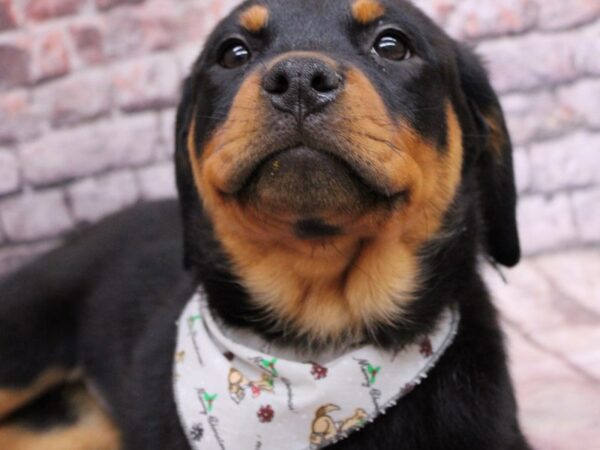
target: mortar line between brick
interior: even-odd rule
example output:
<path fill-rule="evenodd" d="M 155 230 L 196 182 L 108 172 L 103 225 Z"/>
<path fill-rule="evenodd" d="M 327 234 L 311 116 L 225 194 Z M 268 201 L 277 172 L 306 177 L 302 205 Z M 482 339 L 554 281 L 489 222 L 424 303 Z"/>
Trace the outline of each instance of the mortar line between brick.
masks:
<path fill-rule="evenodd" d="M 502 97 L 510 95 L 514 95 L 518 94 L 523 95 L 533 95 L 542 93 L 545 91 L 549 91 L 553 93 L 563 88 L 567 88 L 580 82 L 598 80 L 599 76 L 595 73 L 589 73 L 584 71 L 580 72 L 578 71 L 573 75 L 564 79 L 539 83 L 534 86 L 522 88 L 516 87 L 512 87 L 501 89 L 496 89 L 498 94 Z"/>
<path fill-rule="evenodd" d="M 536 339 L 529 333 L 521 328 L 517 323 L 513 321 L 503 314 L 501 313 L 502 320 L 510 327 L 516 331 L 522 338 L 535 348 L 548 356 L 552 357 L 579 376 L 587 381 L 592 383 L 598 387 L 600 387 L 600 379 L 577 364 L 572 362 L 561 353 L 545 345 Z"/>

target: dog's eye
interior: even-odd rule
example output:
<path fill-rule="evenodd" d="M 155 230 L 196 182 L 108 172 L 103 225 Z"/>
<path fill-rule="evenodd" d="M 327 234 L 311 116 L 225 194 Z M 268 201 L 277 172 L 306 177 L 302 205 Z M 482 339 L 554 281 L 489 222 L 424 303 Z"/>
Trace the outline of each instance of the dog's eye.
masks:
<path fill-rule="evenodd" d="M 236 39 L 225 44 L 221 53 L 219 60 L 219 64 L 223 67 L 228 69 L 232 69 L 240 67 L 246 64 L 250 59 L 251 53 L 247 46 L 241 41 Z"/>
<path fill-rule="evenodd" d="M 379 35 L 373 47 L 373 51 L 382 58 L 397 61 L 404 60 L 410 58 L 411 52 L 406 42 L 406 38 L 401 33 L 394 30 L 388 30 Z"/>

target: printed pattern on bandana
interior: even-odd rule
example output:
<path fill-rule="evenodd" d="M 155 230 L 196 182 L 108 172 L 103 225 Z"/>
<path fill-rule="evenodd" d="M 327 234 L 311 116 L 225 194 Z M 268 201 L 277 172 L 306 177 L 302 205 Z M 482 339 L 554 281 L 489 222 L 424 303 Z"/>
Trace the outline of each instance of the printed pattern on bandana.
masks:
<path fill-rule="evenodd" d="M 181 423 L 194 450 L 317 450 L 336 442 L 373 420 L 419 384 L 453 340 L 459 321 L 458 313 L 450 308 L 444 311 L 434 333 L 396 353 L 383 351 L 372 346 L 363 346 L 325 362 L 277 358 L 239 343 L 226 336 L 210 313 L 203 291 L 199 291 L 187 304 L 179 319 L 174 362 L 174 393 Z M 260 349 L 271 348 L 264 342 Z"/>

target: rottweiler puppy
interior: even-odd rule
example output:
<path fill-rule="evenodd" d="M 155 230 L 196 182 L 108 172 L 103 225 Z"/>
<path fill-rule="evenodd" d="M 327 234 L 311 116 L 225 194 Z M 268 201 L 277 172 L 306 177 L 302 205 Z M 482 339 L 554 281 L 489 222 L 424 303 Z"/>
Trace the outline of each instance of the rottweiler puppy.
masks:
<path fill-rule="evenodd" d="M 327 352 L 342 355 L 368 345 L 385 354 L 398 354 L 428 333 L 435 333 L 443 310 L 453 309 L 460 317 L 455 337 L 420 384 L 411 386 L 384 413 L 365 421 L 370 412 L 359 408 L 338 423 L 331 416 L 339 406 L 323 399 L 311 439 L 304 448 L 359 449 L 521 450 L 529 448 L 520 430 L 498 317 L 477 269 L 482 259 L 513 267 L 521 258 L 515 216 L 516 199 L 510 141 L 501 107 L 478 57 L 450 38 L 411 3 L 403 0 L 251 0 L 240 5 L 211 35 L 184 85 L 176 122 L 176 165 L 179 201 L 136 206 L 70 238 L 67 244 L 4 280 L 0 286 L 0 447 L 4 450 L 41 449 L 82 450 L 157 450 L 202 448 L 203 429 L 186 430 L 179 417 L 173 388 L 173 361 L 184 356 L 177 354 L 178 317 L 200 286 L 210 311 L 222 326 L 316 358 Z M 250 377 L 232 371 L 238 388 L 231 397 L 243 402 L 244 388 L 268 397 Z M 334 441 L 323 441 L 324 432 L 335 427 L 352 432 Z M 263 423 L 274 418 L 268 407 L 258 415 Z M 273 387 L 272 378 L 262 376 L 261 385 Z M 325 368 L 315 364 L 317 378 L 325 376 Z M 236 448 L 219 439 L 215 448 Z M 372 378 L 378 369 L 366 366 Z"/>

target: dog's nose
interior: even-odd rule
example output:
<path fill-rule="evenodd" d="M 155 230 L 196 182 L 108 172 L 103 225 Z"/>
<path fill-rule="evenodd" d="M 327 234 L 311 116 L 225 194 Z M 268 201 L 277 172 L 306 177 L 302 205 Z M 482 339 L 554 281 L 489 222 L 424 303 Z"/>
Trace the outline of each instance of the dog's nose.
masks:
<path fill-rule="evenodd" d="M 342 78 L 330 64 L 317 58 L 293 57 L 278 62 L 267 72 L 263 79 L 263 89 L 268 95 L 272 103 L 277 109 L 294 114 L 300 120 L 311 114 L 319 111 L 334 101 L 341 89 L 342 83 Z"/>

